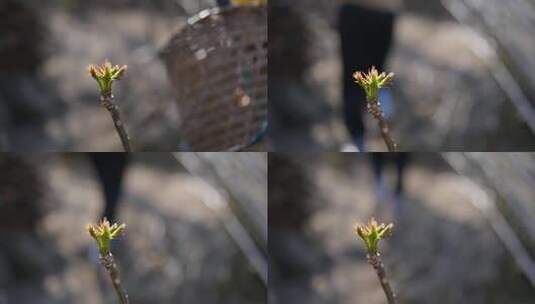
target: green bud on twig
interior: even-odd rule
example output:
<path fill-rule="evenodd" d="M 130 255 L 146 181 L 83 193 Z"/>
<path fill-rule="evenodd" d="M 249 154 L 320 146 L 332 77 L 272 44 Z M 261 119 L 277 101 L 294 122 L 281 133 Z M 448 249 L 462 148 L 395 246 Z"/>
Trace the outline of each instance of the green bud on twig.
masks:
<path fill-rule="evenodd" d="M 126 152 L 131 152 L 132 149 L 129 137 L 124 123 L 121 118 L 119 107 L 114 102 L 114 97 L 112 93 L 112 86 L 113 82 L 122 78 L 127 69 L 127 65 L 120 66 L 116 65 L 114 66 L 107 60 L 100 66 L 90 65 L 88 67 L 89 74 L 96 80 L 100 90 L 100 104 L 110 112 L 113 121 L 117 132 L 121 140 L 123 147 Z"/>
<path fill-rule="evenodd" d="M 89 224 L 87 226 L 88 233 L 94 238 L 98 245 L 100 253 L 100 262 L 106 270 L 111 278 L 111 282 L 121 304 L 129 304 L 128 295 L 122 285 L 118 267 L 115 262 L 114 257 L 110 251 L 110 242 L 122 234 L 127 226 L 124 224 L 119 224 L 115 223 L 111 226 L 109 221 L 104 217 L 97 225 Z"/>
<path fill-rule="evenodd" d="M 363 88 L 366 94 L 367 110 L 377 121 L 380 129 L 381 134 L 387 146 L 389 152 L 397 152 L 397 145 L 390 135 L 389 128 L 384 116 L 384 114 L 379 101 L 379 90 L 388 86 L 392 83 L 394 75 L 393 73 L 379 73 L 375 67 L 372 67 L 367 74 L 362 72 L 355 72 L 353 75 L 355 82 Z"/>
<path fill-rule="evenodd" d="M 385 72 L 379 73 L 375 67 L 372 67 L 367 74 L 365 73 L 357 71 L 353 75 L 355 82 L 361 86 L 364 90 L 366 94 L 366 98 L 368 102 L 376 103 L 378 100 L 378 94 L 380 89 L 387 87 L 391 84 L 395 73 L 386 74 Z"/>
<path fill-rule="evenodd" d="M 88 224 L 87 227 L 88 233 L 94 238 L 98 245 L 100 253 L 103 255 L 108 255 L 110 252 L 110 241 L 116 238 L 121 235 L 126 227 L 124 223 L 120 225 L 116 223 L 110 226 L 110 222 L 104 217 L 98 225 Z"/>
<path fill-rule="evenodd" d="M 124 75 L 127 69 L 127 65 L 120 66 L 116 65 L 114 66 L 106 59 L 103 64 L 99 66 L 91 64 L 87 67 L 90 74 L 97 82 L 102 95 L 110 95 L 112 92 L 112 87 L 113 81 L 118 80 Z"/>
<path fill-rule="evenodd" d="M 379 241 L 390 236 L 392 234 L 393 224 L 383 224 L 385 223 L 378 224 L 374 218 L 371 218 L 367 225 L 357 224 L 354 226 L 354 230 L 357 235 L 363 240 L 366 246 L 368 253 L 373 254 L 378 254 L 378 245 Z"/>
<path fill-rule="evenodd" d="M 368 253 L 366 256 L 369 264 L 374 268 L 389 304 L 396 304 L 397 302 L 395 294 L 387 278 L 385 268 L 378 251 L 378 245 L 379 241 L 388 237 L 392 234 L 393 224 L 383 224 L 385 223 L 378 224 L 373 217 L 366 225 L 358 224 L 354 226 L 355 233 L 364 241 Z"/>

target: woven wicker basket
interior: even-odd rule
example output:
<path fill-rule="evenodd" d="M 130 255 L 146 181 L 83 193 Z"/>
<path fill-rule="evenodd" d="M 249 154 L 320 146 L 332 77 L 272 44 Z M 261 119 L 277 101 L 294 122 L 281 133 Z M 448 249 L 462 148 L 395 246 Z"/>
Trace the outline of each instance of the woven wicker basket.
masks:
<path fill-rule="evenodd" d="M 206 10 L 189 19 L 188 24 L 173 37 L 163 53 L 166 62 L 168 74 L 176 93 L 178 106 L 182 120 L 181 131 L 190 151 L 208 151 L 241 150 L 248 147 L 257 140 L 265 130 L 267 123 L 267 11 L 265 7 L 242 6 Z"/>

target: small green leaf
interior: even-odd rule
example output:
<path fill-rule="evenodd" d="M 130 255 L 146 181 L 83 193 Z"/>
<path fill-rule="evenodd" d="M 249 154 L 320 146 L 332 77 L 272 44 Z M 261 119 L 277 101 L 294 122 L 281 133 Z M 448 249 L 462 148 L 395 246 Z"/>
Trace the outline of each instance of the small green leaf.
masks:
<path fill-rule="evenodd" d="M 366 98 L 368 102 L 373 103 L 378 103 L 378 98 L 379 90 L 382 88 L 388 87 L 392 82 L 394 75 L 393 73 L 386 74 L 385 72 L 381 73 L 374 67 L 372 67 L 367 74 L 362 72 L 357 71 L 353 75 L 355 82 L 361 86 L 364 90 L 366 94 Z"/>
<path fill-rule="evenodd" d="M 367 225 L 357 224 L 354 227 L 355 233 L 364 241 L 367 251 L 371 254 L 378 254 L 378 245 L 379 241 L 388 237 L 392 234 L 393 227 L 393 223 L 387 224 L 383 224 L 385 223 L 378 224 L 372 216 Z"/>
<path fill-rule="evenodd" d="M 87 229 L 90 236 L 94 238 L 97 243 L 99 250 L 102 255 L 108 255 L 110 251 L 110 241 L 116 238 L 121 235 L 124 231 L 126 227 L 125 223 L 118 225 L 120 224 L 115 223 L 111 226 L 110 223 L 105 217 L 97 225 L 89 224 L 87 225 Z"/>
<path fill-rule="evenodd" d="M 124 75 L 127 69 L 127 65 L 119 66 L 117 65 L 113 66 L 108 60 L 104 60 L 106 61 L 100 66 L 90 65 L 88 67 L 89 74 L 96 80 L 102 95 L 111 95 L 112 91 L 112 85 L 115 80 L 121 79 Z"/>

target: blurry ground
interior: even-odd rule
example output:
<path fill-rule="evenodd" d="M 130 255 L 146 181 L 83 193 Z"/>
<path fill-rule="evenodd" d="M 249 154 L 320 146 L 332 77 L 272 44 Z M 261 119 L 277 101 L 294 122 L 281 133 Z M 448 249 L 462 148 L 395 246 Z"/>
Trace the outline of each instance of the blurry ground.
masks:
<path fill-rule="evenodd" d="M 124 192 L 118 214 L 118 219 L 127 223 L 127 232 L 115 249 L 124 282 L 132 303 L 265 303 L 265 289 L 239 250 L 223 229 L 216 212 L 206 207 L 203 203 L 213 191 L 211 187 L 183 171 L 170 154 L 145 154 L 135 156 L 126 174 Z M 42 203 L 49 207 L 39 228 L 38 238 L 25 235 L 15 241 L 22 254 L 16 260 L 35 268 L 31 275 L 18 274 L 20 278 L 4 277 L 8 272 L 0 276 L 0 304 L 48 303 L 116 303 L 116 298 L 109 288 L 108 278 L 104 276 L 99 280 L 97 274 L 101 267 L 88 257 L 88 249 L 95 247 L 85 230 L 85 224 L 96 220 L 102 208 L 100 189 L 89 161 L 82 155 L 42 155 L 32 157 L 32 162 L 39 164 L 43 179 L 46 183 L 46 201 Z M 6 266 L 4 260 L 0 260 L 0 267 Z"/>
<path fill-rule="evenodd" d="M 419 154 L 412 156 L 412 160 L 418 159 L 407 167 L 405 177 L 406 195 L 400 218 L 396 221 L 393 238 L 384 242 L 382 252 L 391 282 L 399 297 L 400 303 L 532 303 L 535 296 L 535 291 L 522 274 L 479 210 L 473 207 L 459 177 L 446 166 L 436 155 Z M 312 210 L 302 230 L 289 229 L 281 223 L 282 219 L 274 218 L 270 209 L 270 244 L 272 253 L 285 254 L 283 259 L 292 267 L 273 268 L 271 273 L 282 274 L 278 277 L 272 276 L 270 303 L 385 303 L 385 298 L 374 271 L 366 261 L 364 248 L 351 229 L 355 221 L 366 221 L 372 214 L 377 214 L 372 174 L 366 155 L 344 154 L 324 154 L 292 159 L 304 168 L 302 174 L 307 175 L 310 183 L 306 191 L 301 189 L 302 181 L 294 176 L 295 184 L 289 180 L 283 183 L 292 185 L 274 192 L 270 186 L 270 197 L 279 198 L 289 195 L 296 204 Z M 387 166 L 387 181 L 393 182 L 393 169 Z M 391 204 L 381 208 L 386 215 L 391 211 Z M 270 176 L 276 170 L 270 168 Z"/>
<path fill-rule="evenodd" d="M 106 57 L 115 64 L 125 64 L 129 66 L 127 76 L 114 86 L 115 96 L 121 108 L 136 150 L 177 151 L 179 144 L 179 120 L 164 66 L 158 57 L 158 50 L 164 45 L 187 16 L 214 5 L 214 1 L 173 0 L 147 1 L 116 1 L 112 4 L 107 1 L 57 0 L 53 1 L 26 1 L 39 14 L 44 31 L 38 34 L 45 44 L 35 46 L 44 50 L 44 61 L 34 74 L 14 74 L 21 79 L 16 97 L 7 97 L 18 99 L 17 104 L 19 117 L 0 111 L 0 125 L 3 129 L 0 135 L 0 149 L 31 151 L 122 151 L 109 114 L 99 106 L 96 83 L 88 74 L 86 68 L 89 63 L 101 63 Z M 186 11 L 176 4 L 181 3 Z"/>
<path fill-rule="evenodd" d="M 395 9 L 400 12 L 395 29 L 395 41 L 388 60 L 388 70 L 395 73 L 396 77 L 392 91 L 394 100 L 395 111 L 391 120 L 393 135 L 400 144 L 401 150 L 412 151 L 532 150 L 535 137 L 520 117 L 516 109 L 493 79 L 485 61 L 494 59 L 486 57 L 486 53 L 480 42 L 480 37 L 471 30 L 458 24 L 437 1 L 418 0 L 400 1 L 373 1 L 375 6 L 393 8 L 392 3 L 404 2 L 404 9 Z M 292 100 L 283 102 L 290 113 L 297 113 L 291 119 L 295 125 L 273 129 L 271 136 L 275 150 L 285 151 L 299 149 L 306 145 L 307 150 L 339 150 L 341 145 L 351 141 L 343 123 L 341 100 L 341 67 L 338 36 L 335 19 L 337 6 L 335 1 L 302 1 L 294 5 L 296 12 L 304 17 L 307 29 L 310 33 L 309 44 L 302 52 L 311 58 L 303 83 L 288 83 L 285 98 Z M 385 151 L 375 120 L 367 117 L 368 133 L 366 137 L 371 151 Z M 282 92 L 273 92 L 272 102 L 281 97 Z M 476 56 L 473 50 L 478 50 L 483 57 Z M 276 83 L 276 79 L 271 78 L 270 82 Z"/>

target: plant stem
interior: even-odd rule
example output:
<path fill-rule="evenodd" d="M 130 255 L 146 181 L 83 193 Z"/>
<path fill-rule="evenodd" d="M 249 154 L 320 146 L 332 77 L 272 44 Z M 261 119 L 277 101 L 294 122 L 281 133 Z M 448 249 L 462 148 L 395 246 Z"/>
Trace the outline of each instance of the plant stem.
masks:
<path fill-rule="evenodd" d="M 380 102 L 377 100 L 373 101 L 367 101 L 367 110 L 378 122 L 381 134 L 384 140 L 389 152 L 397 152 L 397 145 L 392 138 L 390 134 L 388 125 L 385 119 L 384 114 L 381 108 Z"/>
<path fill-rule="evenodd" d="M 121 304 L 129 304 L 128 296 L 124 288 L 122 287 L 118 268 L 114 260 L 113 256 L 111 252 L 105 255 L 101 254 L 100 257 L 101 264 L 102 264 L 109 274 L 112 281 L 112 284 L 115 290 Z"/>
<path fill-rule="evenodd" d="M 368 261 L 372 266 L 375 270 L 379 279 L 379 280 L 387 298 L 388 304 L 396 304 L 396 298 L 394 293 L 386 277 L 386 273 L 384 265 L 380 257 L 379 253 L 375 254 L 367 254 Z"/>
<path fill-rule="evenodd" d="M 127 152 L 132 152 L 130 141 L 130 139 L 120 115 L 119 108 L 114 102 L 114 96 L 110 93 L 108 94 L 101 94 L 100 98 L 100 102 L 102 106 L 106 108 L 110 113 L 114 123 L 115 127 L 120 138 L 124 149 Z"/>

